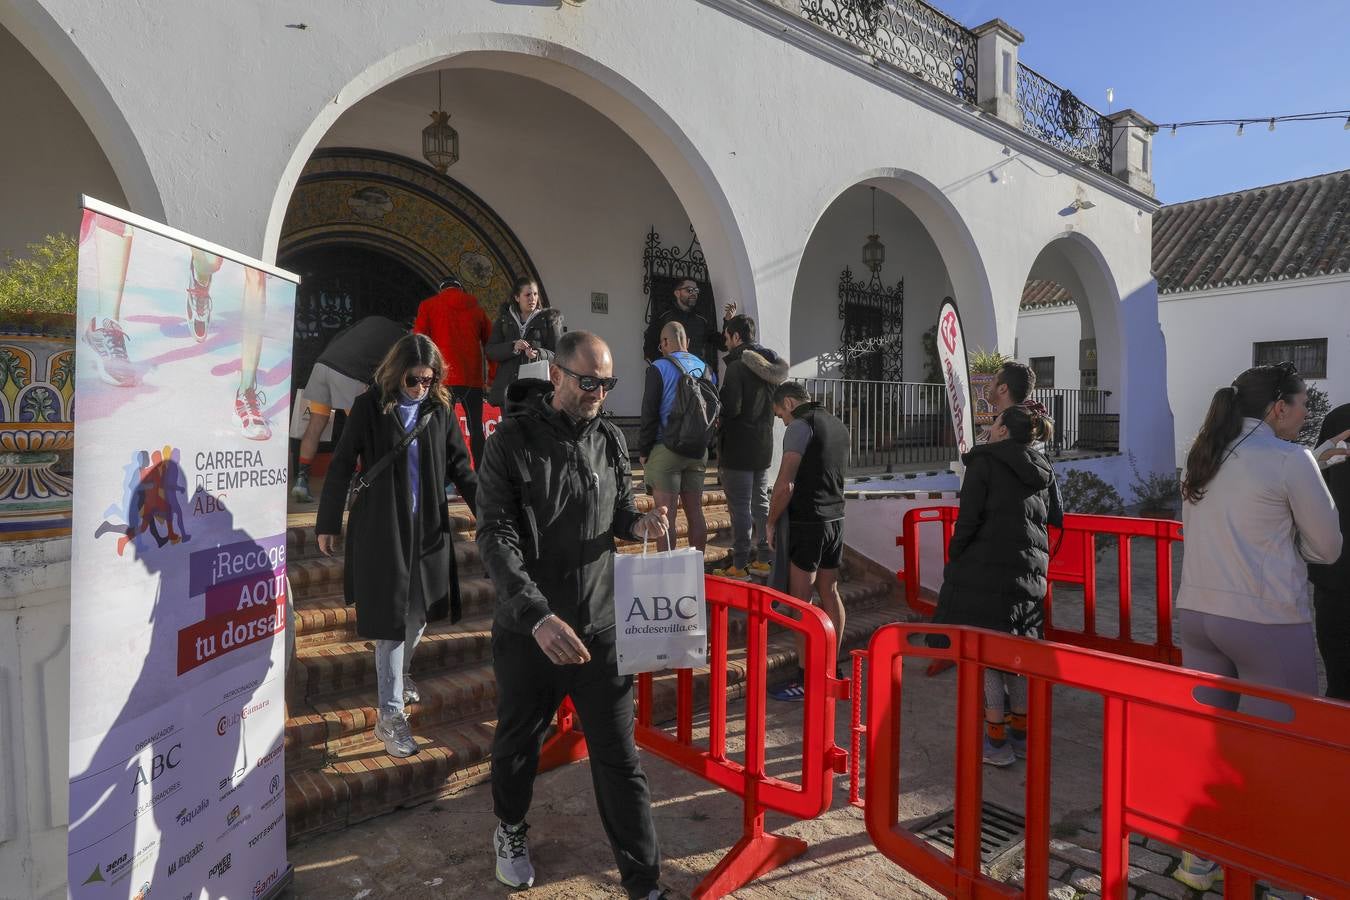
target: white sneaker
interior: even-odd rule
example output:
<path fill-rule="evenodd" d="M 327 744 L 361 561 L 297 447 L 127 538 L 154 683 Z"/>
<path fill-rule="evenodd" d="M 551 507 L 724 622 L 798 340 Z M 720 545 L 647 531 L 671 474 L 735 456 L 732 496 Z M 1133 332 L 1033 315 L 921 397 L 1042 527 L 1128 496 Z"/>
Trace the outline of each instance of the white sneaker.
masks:
<path fill-rule="evenodd" d="M 421 703 L 420 691 L 409 675 L 405 674 L 402 679 L 402 698 L 405 705 Z"/>
<path fill-rule="evenodd" d="M 523 822 L 515 826 L 509 826 L 499 822 L 494 832 L 495 874 L 498 881 L 512 888 L 527 888 L 532 886 L 535 878 L 535 872 L 530 860 L 526 835 L 529 827 L 527 823 Z"/>
<path fill-rule="evenodd" d="M 1211 890 L 1216 881 L 1222 878 L 1223 870 L 1216 862 L 1199 857 L 1188 851 L 1183 851 L 1180 866 L 1171 874 L 1174 879 L 1194 890 L 1204 892 Z"/>
<path fill-rule="evenodd" d="M 407 757 L 415 754 L 418 748 L 413 738 L 407 718 L 401 714 L 388 714 L 381 712 L 374 730 L 376 736 L 382 740 L 387 754 L 396 757 Z"/>

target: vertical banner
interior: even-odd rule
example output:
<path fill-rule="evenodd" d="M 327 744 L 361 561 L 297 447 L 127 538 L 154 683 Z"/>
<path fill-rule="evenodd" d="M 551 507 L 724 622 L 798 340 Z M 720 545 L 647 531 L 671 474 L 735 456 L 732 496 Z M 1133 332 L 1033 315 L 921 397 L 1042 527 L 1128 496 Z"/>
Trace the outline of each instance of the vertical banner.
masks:
<path fill-rule="evenodd" d="M 939 312 L 937 344 L 940 363 L 943 373 L 958 452 L 962 456 L 974 447 L 974 426 L 969 373 L 964 332 L 954 299 L 948 298 L 943 303 Z"/>
<path fill-rule="evenodd" d="M 79 243 L 71 630 L 68 877 L 70 897 L 94 898 L 256 898 L 274 895 L 290 877 L 286 856 L 284 745 L 285 701 L 287 428 L 296 277 L 86 197 Z"/>

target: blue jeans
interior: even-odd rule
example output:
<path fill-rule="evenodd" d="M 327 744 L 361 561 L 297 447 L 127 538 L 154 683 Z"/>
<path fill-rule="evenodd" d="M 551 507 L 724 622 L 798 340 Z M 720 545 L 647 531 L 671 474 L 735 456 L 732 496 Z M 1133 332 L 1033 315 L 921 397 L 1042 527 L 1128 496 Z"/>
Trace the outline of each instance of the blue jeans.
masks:
<path fill-rule="evenodd" d="M 416 597 L 409 605 L 405 619 L 405 641 L 374 640 L 376 661 L 378 708 L 383 715 L 402 714 L 404 709 L 403 698 L 403 679 L 410 671 L 414 651 L 426 627 L 426 610 Z"/>
<path fill-rule="evenodd" d="M 761 561 L 768 562 L 766 528 L 769 505 L 769 493 L 767 479 L 767 470 L 740 470 L 720 469 L 720 479 L 726 498 L 731 518 L 733 542 L 733 555 L 732 564 L 739 569 L 744 569 L 751 560 L 752 542 Z"/>

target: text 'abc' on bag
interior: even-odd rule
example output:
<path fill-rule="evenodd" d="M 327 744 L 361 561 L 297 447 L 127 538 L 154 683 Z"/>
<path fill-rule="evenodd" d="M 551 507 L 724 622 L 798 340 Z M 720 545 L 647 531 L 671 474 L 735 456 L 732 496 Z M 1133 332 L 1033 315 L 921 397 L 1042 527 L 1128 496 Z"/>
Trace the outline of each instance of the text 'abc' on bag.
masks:
<path fill-rule="evenodd" d="M 616 645 L 619 674 L 624 675 L 707 665 L 707 623 L 703 552 L 691 547 L 647 554 L 644 540 L 643 554 L 618 554 L 614 557 Z"/>

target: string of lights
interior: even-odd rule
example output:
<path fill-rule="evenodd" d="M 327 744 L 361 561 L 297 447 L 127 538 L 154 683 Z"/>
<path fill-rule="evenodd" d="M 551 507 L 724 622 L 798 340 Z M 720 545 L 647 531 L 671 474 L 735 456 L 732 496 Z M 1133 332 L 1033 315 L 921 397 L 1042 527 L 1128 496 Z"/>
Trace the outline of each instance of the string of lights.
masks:
<path fill-rule="evenodd" d="M 1291 123 L 1344 120 L 1343 130 L 1350 130 L 1350 109 L 1258 117 L 1244 117 L 1224 118 L 1158 123 L 1154 126 L 1131 125 L 1157 132 L 1167 132 L 1174 137 L 1180 129 L 1207 127 L 1235 127 L 1237 136 L 1242 136 L 1247 126 L 1258 126 L 1265 125 L 1268 131 L 1275 131 L 1278 123 Z"/>

